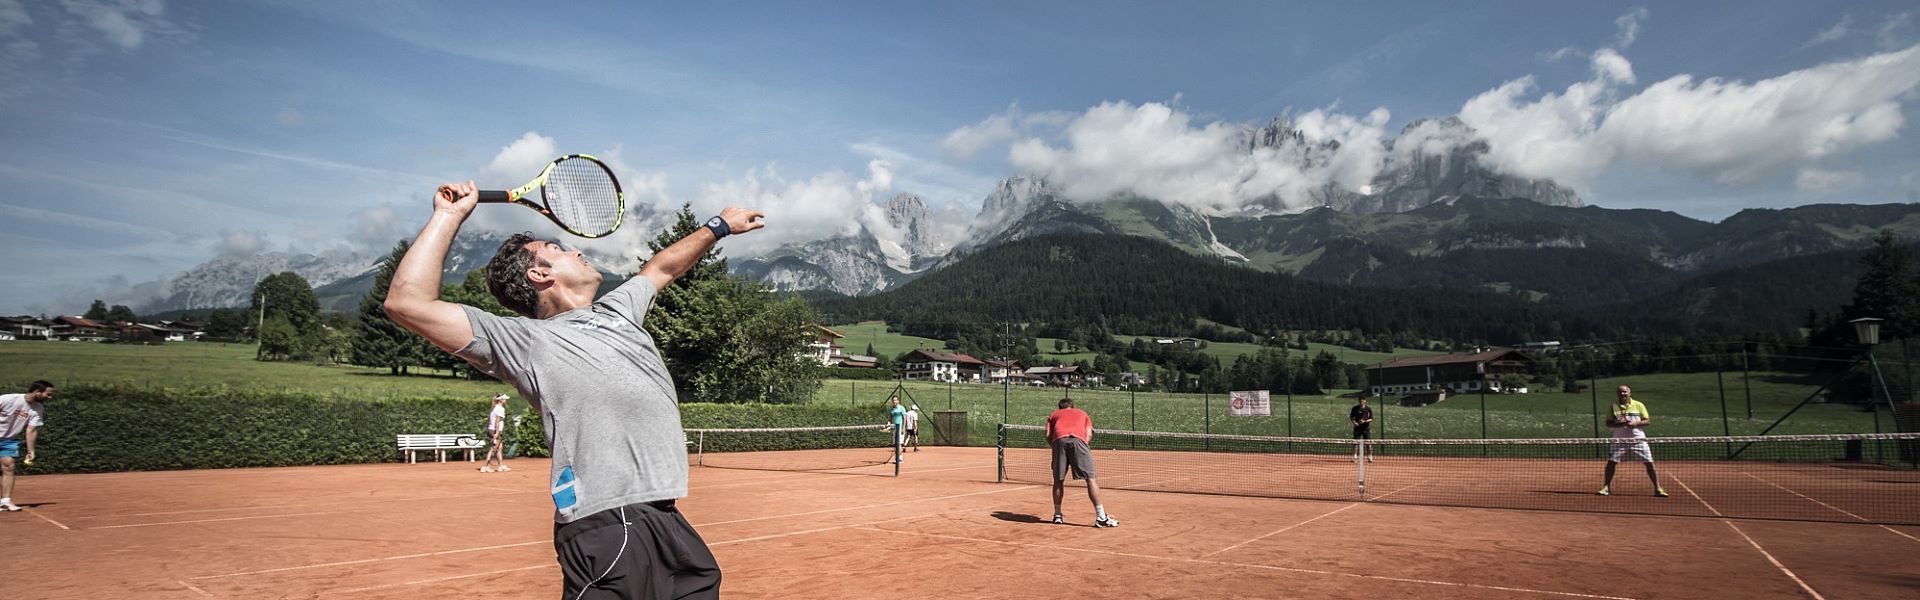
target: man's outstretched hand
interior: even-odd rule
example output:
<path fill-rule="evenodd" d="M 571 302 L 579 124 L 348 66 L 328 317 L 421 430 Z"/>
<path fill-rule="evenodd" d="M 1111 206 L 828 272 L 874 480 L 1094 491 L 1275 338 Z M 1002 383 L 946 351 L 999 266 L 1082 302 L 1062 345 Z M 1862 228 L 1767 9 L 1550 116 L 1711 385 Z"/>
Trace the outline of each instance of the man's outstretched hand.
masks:
<path fill-rule="evenodd" d="M 728 207 L 719 214 L 720 218 L 726 222 L 731 234 L 740 234 L 765 227 L 764 212 L 737 207 Z"/>

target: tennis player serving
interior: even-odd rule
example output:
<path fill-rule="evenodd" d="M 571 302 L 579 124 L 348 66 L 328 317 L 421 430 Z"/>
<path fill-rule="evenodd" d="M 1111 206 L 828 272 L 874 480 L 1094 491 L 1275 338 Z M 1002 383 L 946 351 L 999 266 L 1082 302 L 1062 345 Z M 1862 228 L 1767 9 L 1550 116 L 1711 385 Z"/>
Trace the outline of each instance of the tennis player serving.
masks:
<path fill-rule="evenodd" d="M 439 299 L 444 260 L 453 239 L 480 199 L 474 184 L 469 182 L 441 185 L 434 197 L 432 215 L 395 271 L 384 307 L 395 321 L 486 373 L 512 384 L 542 416 L 552 455 L 550 489 L 555 506 L 554 546 L 563 575 L 564 599 L 718 598 L 721 574 L 713 555 L 674 504 L 687 493 L 687 462 L 674 384 L 643 321 L 658 291 L 682 276 L 721 238 L 762 228 L 762 212 L 729 207 L 699 230 L 655 254 L 635 277 L 595 300 L 602 277 L 578 251 L 522 233 L 507 238 L 487 266 L 487 283 L 494 298 L 523 317 L 507 318 Z"/>

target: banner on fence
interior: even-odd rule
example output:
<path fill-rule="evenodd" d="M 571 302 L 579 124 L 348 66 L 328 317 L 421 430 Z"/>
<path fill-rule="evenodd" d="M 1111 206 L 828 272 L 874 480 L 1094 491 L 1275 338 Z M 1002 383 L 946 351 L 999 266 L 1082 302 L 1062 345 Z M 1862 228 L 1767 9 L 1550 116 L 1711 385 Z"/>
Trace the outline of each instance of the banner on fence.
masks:
<path fill-rule="evenodd" d="M 1230 391 L 1230 416 L 1270 416 L 1269 390 L 1258 390 L 1254 391 Z"/>

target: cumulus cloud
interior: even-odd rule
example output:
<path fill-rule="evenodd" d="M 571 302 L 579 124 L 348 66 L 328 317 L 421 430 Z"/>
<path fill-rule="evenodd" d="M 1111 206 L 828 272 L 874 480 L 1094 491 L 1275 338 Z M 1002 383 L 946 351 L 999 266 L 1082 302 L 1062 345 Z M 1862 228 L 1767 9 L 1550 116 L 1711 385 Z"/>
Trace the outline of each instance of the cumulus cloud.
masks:
<path fill-rule="evenodd" d="M 263 252 L 271 251 L 273 247 L 264 234 L 250 231 L 223 231 L 214 242 L 213 249 L 217 256 L 240 258 L 250 257 Z"/>
<path fill-rule="evenodd" d="M 940 145 L 944 153 L 950 158 L 963 161 L 969 160 L 980 151 L 1009 142 L 1028 132 L 1038 129 L 1056 129 L 1069 123 L 1074 117 L 1072 113 L 1056 111 L 1027 114 L 1022 113 L 1018 105 L 1014 104 L 1003 113 L 990 116 L 978 123 L 955 129 L 942 140 Z"/>
<path fill-rule="evenodd" d="M 1491 149 L 1483 160 L 1500 171 L 1531 178 L 1551 178 L 1581 186 L 1610 165 L 1627 164 L 1686 170 L 1724 184 L 1751 185 L 1872 143 L 1890 140 L 1904 124 L 1899 101 L 1920 85 L 1920 46 L 1808 68 L 1753 82 L 1677 75 L 1655 83 L 1632 95 L 1622 89 L 1634 82 L 1630 64 L 1620 53 L 1605 49 L 1593 55 L 1593 78 L 1533 98 L 1535 83 L 1531 76 L 1513 80 L 1465 102 L 1459 117 L 1484 137 Z"/>
<path fill-rule="evenodd" d="M 855 233 L 863 226 L 876 231 L 893 231 L 881 211 L 873 210 L 876 202 L 891 191 L 893 177 L 890 163 L 877 159 L 868 162 L 865 178 L 841 171 L 831 171 L 802 179 L 788 179 L 771 166 L 747 172 L 739 179 L 702 185 L 691 203 L 696 215 L 713 214 L 728 206 L 752 207 L 765 212 L 767 227 L 750 235 L 727 239 L 724 243 L 730 252 L 745 256 L 764 254 L 788 243 L 802 242 Z"/>
<path fill-rule="evenodd" d="M 1812 168 L 1800 169 L 1795 181 L 1796 188 L 1804 192 L 1825 195 L 1853 190 L 1865 184 L 1866 178 L 1863 173 L 1856 171 L 1837 171 Z"/>
<path fill-rule="evenodd" d="M 1023 172 L 1043 176 L 1071 200 L 1100 200 L 1123 192 L 1180 204 L 1211 213 L 1225 213 L 1277 199 L 1288 207 L 1307 206 L 1313 194 L 1329 185 L 1358 190 L 1378 172 L 1385 154 L 1383 129 L 1390 116 L 1386 109 L 1375 109 L 1362 118 L 1318 109 L 1299 116 L 1294 123 L 1308 143 L 1248 148 L 1248 125 L 1223 121 L 1200 122 L 1189 113 L 1161 103 L 1107 102 L 1091 108 L 1071 120 L 1056 140 L 1030 137 L 1014 142 L 1008 160 Z M 1339 152 L 1323 150 L 1327 142 L 1338 142 Z"/>
<path fill-rule="evenodd" d="M 966 160 L 985 148 L 1012 140 L 1017 135 L 1011 118 L 1003 114 L 991 115 L 979 123 L 958 128 L 948 134 L 941 142 L 941 147 L 949 156 L 962 160 Z"/>

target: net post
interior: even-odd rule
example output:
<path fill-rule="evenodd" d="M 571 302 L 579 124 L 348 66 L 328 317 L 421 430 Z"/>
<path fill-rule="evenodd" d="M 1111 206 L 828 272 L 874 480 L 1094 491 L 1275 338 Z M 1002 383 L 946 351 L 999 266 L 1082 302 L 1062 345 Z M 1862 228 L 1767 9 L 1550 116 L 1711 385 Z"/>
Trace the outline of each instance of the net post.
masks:
<path fill-rule="evenodd" d="M 1358 493 L 1363 499 L 1366 495 L 1365 465 L 1370 458 L 1368 454 L 1368 445 L 1366 440 L 1362 439 L 1352 441 L 1356 444 L 1355 459 L 1357 470 L 1357 487 Z"/>
<path fill-rule="evenodd" d="M 1753 419 L 1752 398 L 1751 392 L 1748 347 L 1751 342 L 1742 341 L 1742 381 L 1745 398 L 1746 412 L 1746 417 L 1749 421 Z"/>
<path fill-rule="evenodd" d="M 1591 438 L 1601 438 L 1599 404 L 1597 398 L 1597 381 L 1598 367 L 1594 363 L 1593 357 L 1590 353 L 1586 361 L 1589 369 L 1589 384 L 1591 408 L 1591 419 L 1592 433 Z M 1598 457 L 1607 455 L 1597 446 L 1595 456 Z"/>
<path fill-rule="evenodd" d="M 704 445 L 705 431 L 698 433 L 697 451 L 696 456 L 696 464 L 699 466 L 704 466 Z"/>
<path fill-rule="evenodd" d="M 1006 423 L 1002 422 L 997 426 L 996 455 L 996 483 L 1005 483 L 1005 451 L 1007 435 Z"/>
<path fill-rule="evenodd" d="M 1137 396 L 1136 386 L 1129 386 L 1129 410 L 1130 422 L 1129 431 L 1138 431 L 1137 422 Z M 1137 436 L 1129 436 L 1130 447 L 1137 447 Z"/>
<path fill-rule="evenodd" d="M 1723 372 L 1716 360 L 1716 380 L 1718 387 L 1723 426 L 1723 435 L 1731 437 L 1728 409 L 1726 401 L 1726 392 L 1724 384 L 1724 379 Z M 1732 456 L 1732 445 L 1729 441 L 1726 445 L 1727 454 L 1730 460 Z"/>

